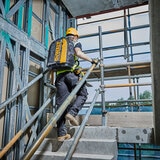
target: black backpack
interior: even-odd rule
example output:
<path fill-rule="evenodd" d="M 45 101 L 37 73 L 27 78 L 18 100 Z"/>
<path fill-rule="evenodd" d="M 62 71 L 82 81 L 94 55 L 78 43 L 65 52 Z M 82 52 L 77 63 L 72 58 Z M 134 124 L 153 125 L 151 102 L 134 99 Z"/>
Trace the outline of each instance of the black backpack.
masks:
<path fill-rule="evenodd" d="M 47 63 L 47 67 L 55 71 L 64 70 L 72 69 L 75 63 L 74 48 L 74 43 L 71 41 L 70 41 L 68 37 L 62 37 L 52 42 L 49 48 L 48 58 Z"/>

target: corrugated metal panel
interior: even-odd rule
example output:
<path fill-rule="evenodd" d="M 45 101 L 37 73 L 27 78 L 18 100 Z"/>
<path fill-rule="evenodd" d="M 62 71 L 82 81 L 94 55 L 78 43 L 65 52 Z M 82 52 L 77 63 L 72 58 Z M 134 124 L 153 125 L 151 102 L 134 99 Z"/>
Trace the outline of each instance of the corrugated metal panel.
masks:
<path fill-rule="evenodd" d="M 127 8 L 133 6 L 137 6 L 145 4 L 149 3 L 148 2 L 148 0 L 62 0 L 63 3 L 73 17 L 83 17 L 95 14 L 103 13 L 104 12 L 108 12 L 114 10 L 122 9 L 123 8 Z"/>

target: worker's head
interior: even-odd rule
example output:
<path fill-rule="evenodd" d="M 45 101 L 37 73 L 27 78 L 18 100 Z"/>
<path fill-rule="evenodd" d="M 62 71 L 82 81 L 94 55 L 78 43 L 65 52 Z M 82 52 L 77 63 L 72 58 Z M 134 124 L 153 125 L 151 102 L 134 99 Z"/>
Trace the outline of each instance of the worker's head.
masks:
<path fill-rule="evenodd" d="M 66 36 L 73 36 L 78 38 L 79 37 L 78 32 L 75 28 L 69 27 L 71 28 L 68 28 L 66 32 Z"/>

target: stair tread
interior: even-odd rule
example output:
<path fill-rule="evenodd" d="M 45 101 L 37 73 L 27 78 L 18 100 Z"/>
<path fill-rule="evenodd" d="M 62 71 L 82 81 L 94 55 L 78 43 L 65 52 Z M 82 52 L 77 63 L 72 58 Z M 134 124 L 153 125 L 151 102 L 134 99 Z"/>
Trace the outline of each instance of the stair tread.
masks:
<path fill-rule="evenodd" d="M 112 155 L 107 155 L 103 154 L 105 155 L 99 154 L 88 154 L 78 153 L 74 153 L 73 156 L 74 157 L 88 158 L 95 159 L 99 158 L 102 159 L 107 159 L 105 158 L 110 159 L 114 158 L 114 156 Z M 42 152 L 40 151 L 36 151 L 34 155 L 41 155 L 54 156 L 52 155 L 57 156 L 63 157 L 66 156 L 67 152 L 56 152 L 46 151 Z"/>
<path fill-rule="evenodd" d="M 105 142 L 103 141 L 107 142 L 105 141 L 109 142 L 113 142 L 117 141 L 114 139 L 107 139 L 106 137 L 106 139 L 92 138 L 80 138 L 79 142 L 80 141 L 97 141 L 102 142 L 100 141 Z M 45 140 L 57 141 L 57 138 L 45 138 Z M 70 138 L 72 139 L 66 140 L 64 141 L 73 141 L 74 137 Z"/>
<path fill-rule="evenodd" d="M 80 141 L 87 141 L 98 142 L 96 141 L 103 142 L 115 142 L 117 140 L 111 139 L 96 139 L 98 138 L 90 139 L 84 138 L 80 138 L 79 142 Z"/>

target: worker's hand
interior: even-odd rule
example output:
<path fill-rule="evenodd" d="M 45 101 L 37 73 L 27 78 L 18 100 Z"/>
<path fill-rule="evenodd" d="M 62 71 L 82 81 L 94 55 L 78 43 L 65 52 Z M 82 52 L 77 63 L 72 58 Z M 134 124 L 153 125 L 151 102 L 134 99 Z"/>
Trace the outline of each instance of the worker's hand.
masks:
<path fill-rule="evenodd" d="M 97 58 L 93 58 L 91 63 L 94 64 L 96 64 L 97 65 L 99 61 L 99 59 Z"/>
<path fill-rule="evenodd" d="M 76 75 L 80 75 L 82 72 L 82 68 L 80 66 L 78 69 L 77 67 L 74 71 L 74 72 Z"/>

